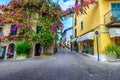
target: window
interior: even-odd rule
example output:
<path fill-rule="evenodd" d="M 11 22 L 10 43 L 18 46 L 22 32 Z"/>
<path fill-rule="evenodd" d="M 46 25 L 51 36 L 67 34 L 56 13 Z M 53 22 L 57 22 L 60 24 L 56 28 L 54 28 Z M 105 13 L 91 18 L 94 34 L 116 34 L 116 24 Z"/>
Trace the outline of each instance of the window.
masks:
<path fill-rule="evenodd" d="M 77 37 L 77 29 L 75 29 L 75 37 Z"/>
<path fill-rule="evenodd" d="M 82 21 L 80 26 L 81 28 L 82 31 L 83 29 L 83 21 Z"/>
<path fill-rule="evenodd" d="M 41 30 L 41 26 L 37 26 L 36 29 L 36 33 L 39 33 Z"/>
<path fill-rule="evenodd" d="M 120 9 L 120 3 L 111 3 L 111 9 Z"/>
<path fill-rule="evenodd" d="M 112 16 L 116 16 L 118 19 L 119 21 L 120 19 L 120 3 L 111 3 L 111 7 L 112 13 L 111 11 Z"/>
<path fill-rule="evenodd" d="M 75 27 L 77 23 L 77 18 L 75 16 Z"/>
<path fill-rule="evenodd" d="M 76 4 L 80 4 L 81 2 L 81 0 L 76 0 Z"/>
<path fill-rule="evenodd" d="M 0 36 L 2 36 L 3 35 L 2 28 L 0 28 Z"/>
<path fill-rule="evenodd" d="M 12 35 L 16 35 L 17 33 L 17 29 L 16 25 L 12 25 L 10 30 L 11 34 Z"/>

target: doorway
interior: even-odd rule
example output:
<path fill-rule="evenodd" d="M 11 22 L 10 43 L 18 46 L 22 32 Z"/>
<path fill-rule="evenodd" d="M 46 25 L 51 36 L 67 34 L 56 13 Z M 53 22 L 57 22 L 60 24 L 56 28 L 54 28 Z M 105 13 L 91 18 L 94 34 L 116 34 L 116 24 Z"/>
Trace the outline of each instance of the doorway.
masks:
<path fill-rule="evenodd" d="M 7 59 L 13 59 L 14 57 L 14 51 L 15 53 L 14 49 L 15 51 L 14 46 L 15 46 L 12 42 L 8 47 L 7 55 Z"/>
<path fill-rule="evenodd" d="M 42 47 L 41 46 L 38 42 L 35 46 L 35 56 L 40 56 L 41 54 Z"/>

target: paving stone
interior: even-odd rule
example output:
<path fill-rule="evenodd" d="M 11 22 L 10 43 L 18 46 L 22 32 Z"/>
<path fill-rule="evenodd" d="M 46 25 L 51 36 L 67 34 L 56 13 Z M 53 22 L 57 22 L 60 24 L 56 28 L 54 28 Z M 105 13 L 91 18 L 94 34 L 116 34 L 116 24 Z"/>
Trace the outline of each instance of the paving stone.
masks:
<path fill-rule="evenodd" d="M 4 61 L 0 62 L 0 80 L 120 80 L 120 64 L 119 62 L 115 63 L 104 62 L 98 61 L 92 58 L 79 54 L 75 54 L 69 51 L 70 50 L 62 49 L 58 49 L 58 53 L 52 56 L 48 57 L 37 58 L 24 60 L 20 61 Z"/>

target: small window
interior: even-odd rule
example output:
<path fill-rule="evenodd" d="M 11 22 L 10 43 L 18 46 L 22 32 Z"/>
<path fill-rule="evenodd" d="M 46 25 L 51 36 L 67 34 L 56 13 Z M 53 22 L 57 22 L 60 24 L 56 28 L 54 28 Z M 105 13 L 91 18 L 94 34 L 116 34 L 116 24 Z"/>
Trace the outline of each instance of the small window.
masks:
<path fill-rule="evenodd" d="M 77 24 L 77 18 L 75 16 L 75 27 Z"/>
<path fill-rule="evenodd" d="M 82 21 L 80 26 L 81 28 L 82 31 L 83 29 L 83 21 Z"/>
<path fill-rule="evenodd" d="M 75 37 L 77 37 L 77 29 L 75 29 Z"/>
<path fill-rule="evenodd" d="M 10 30 L 11 34 L 12 35 L 16 35 L 17 33 L 17 26 L 16 25 L 12 25 Z"/>
<path fill-rule="evenodd" d="M 3 34 L 2 30 L 4 29 L 0 28 L 0 36 L 4 35 Z"/>
<path fill-rule="evenodd" d="M 41 30 L 41 26 L 37 26 L 36 29 L 36 33 L 39 33 Z"/>

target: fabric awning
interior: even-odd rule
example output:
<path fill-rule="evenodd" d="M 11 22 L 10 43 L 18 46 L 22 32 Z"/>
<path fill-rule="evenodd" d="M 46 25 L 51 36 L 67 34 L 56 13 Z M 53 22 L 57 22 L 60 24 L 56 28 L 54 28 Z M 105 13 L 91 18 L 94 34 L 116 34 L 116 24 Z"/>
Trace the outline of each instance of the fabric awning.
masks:
<path fill-rule="evenodd" d="M 77 40 L 77 38 L 75 38 L 70 41 L 73 42 Z"/>
<path fill-rule="evenodd" d="M 120 37 L 120 28 L 109 28 L 109 33 L 111 38 L 116 37 Z"/>
<path fill-rule="evenodd" d="M 86 40 L 94 40 L 94 34 L 96 33 L 92 32 L 90 32 L 82 36 L 78 37 L 77 42 L 78 42 Z"/>

